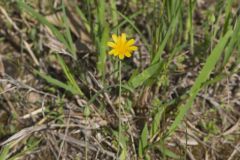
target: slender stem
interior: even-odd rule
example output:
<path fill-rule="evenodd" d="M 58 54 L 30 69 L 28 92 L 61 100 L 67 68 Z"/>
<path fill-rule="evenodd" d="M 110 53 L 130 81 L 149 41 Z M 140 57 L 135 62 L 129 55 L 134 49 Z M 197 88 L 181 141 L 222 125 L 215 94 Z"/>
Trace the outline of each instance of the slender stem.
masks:
<path fill-rule="evenodd" d="M 85 147 L 86 145 L 85 150 L 85 160 L 88 160 L 88 136 L 87 138 L 88 134 L 87 136 L 88 133 L 85 133 Z M 86 115 L 85 119 L 87 123 L 88 121 L 88 119 Z M 88 132 L 88 131 L 87 130 L 87 132 Z"/>
<path fill-rule="evenodd" d="M 119 123 L 119 132 L 118 137 L 119 145 L 120 143 L 121 129 L 121 88 L 122 90 L 121 86 L 122 88 L 121 84 L 122 86 L 121 78 L 122 80 L 121 73 L 121 60 L 119 60 L 119 67 L 118 65 L 119 69 L 118 67 L 119 71 L 119 99 L 118 106 L 119 104 L 118 109 Z M 120 152 L 120 144 L 118 147 Z"/>
<path fill-rule="evenodd" d="M 186 138 L 185 143 L 185 159 L 187 159 L 187 149 L 188 141 L 187 137 L 188 139 L 187 126 L 187 120 L 185 123 L 186 127 L 185 134 L 185 140 Z"/>

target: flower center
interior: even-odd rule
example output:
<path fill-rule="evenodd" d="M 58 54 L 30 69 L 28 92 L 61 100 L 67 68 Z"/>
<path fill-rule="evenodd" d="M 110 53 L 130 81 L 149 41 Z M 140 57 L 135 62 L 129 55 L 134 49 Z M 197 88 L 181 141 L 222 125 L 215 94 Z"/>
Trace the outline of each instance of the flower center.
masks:
<path fill-rule="evenodd" d="M 125 54 L 126 50 L 126 46 L 127 47 L 123 41 L 121 40 L 119 44 L 119 48 L 118 46 L 119 52 L 121 54 Z"/>

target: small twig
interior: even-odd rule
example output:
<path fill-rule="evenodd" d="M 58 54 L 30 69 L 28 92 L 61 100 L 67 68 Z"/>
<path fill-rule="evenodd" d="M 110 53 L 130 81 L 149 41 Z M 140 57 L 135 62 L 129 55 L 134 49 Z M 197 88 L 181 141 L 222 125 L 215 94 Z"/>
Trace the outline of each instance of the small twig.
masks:
<path fill-rule="evenodd" d="M 234 122 L 222 109 L 220 106 L 221 105 L 212 98 L 206 95 L 200 94 L 197 95 L 205 99 L 213 105 L 217 110 L 222 117 L 225 116 L 226 116 L 227 120 L 231 122 L 229 123 L 232 123 L 233 125 Z"/>
<path fill-rule="evenodd" d="M 228 135 L 232 133 L 238 129 L 239 127 L 240 129 L 240 118 L 235 124 L 234 126 L 233 126 L 229 129 L 223 133 L 221 134 L 224 136 Z"/>
<path fill-rule="evenodd" d="M 31 49 L 30 45 L 25 41 L 23 41 L 23 43 L 27 51 L 28 51 L 34 62 L 37 66 L 41 66 L 40 65 L 36 57 Z"/>
<path fill-rule="evenodd" d="M 116 116 L 120 116 L 117 114 L 117 112 L 114 106 L 113 105 L 112 101 L 111 101 L 109 96 L 104 90 L 103 94 L 106 100 L 106 101 L 113 111 Z M 104 88 L 97 80 L 92 73 L 88 71 L 89 76 L 91 77 L 93 81 L 99 88 L 99 89 L 103 90 Z"/>
<path fill-rule="evenodd" d="M 26 137 L 32 134 L 32 133 L 46 129 L 47 129 L 47 125 L 41 125 L 39 126 L 34 126 L 22 129 L 22 130 L 16 133 L 9 138 L 5 141 L 1 143 L 0 142 L 0 146 L 2 146 L 12 142 L 15 141 L 16 143 L 20 141 Z"/>
<path fill-rule="evenodd" d="M 59 160 L 64 146 L 66 136 L 67 136 L 69 128 L 70 121 L 70 117 L 71 111 L 70 109 L 68 116 L 67 123 L 64 136 L 61 144 L 58 156 L 57 160 L 58 159 Z"/>
<path fill-rule="evenodd" d="M 84 129 L 84 130 L 89 129 L 87 130 L 99 129 L 99 127 L 88 127 L 78 124 L 61 125 L 59 124 L 42 124 L 44 125 L 40 125 L 28 127 L 21 130 L 10 137 L 6 140 L 0 143 L 0 147 L 7 144 L 11 143 L 11 142 L 15 141 L 19 142 L 20 141 L 26 137 L 36 132 L 41 131 L 47 129 L 65 128 L 71 128 L 69 127 Z"/>
<path fill-rule="evenodd" d="M 45 107 L 41 107 L 43 108 L 40 108 L 32 112 L 21 117 L 19 118 L 26 119 L 27 119 L 31 117 L 40 113 L 44 112 L 46 108 Z"/>
<path fill-rule="evenodd" d="M 232 153 L 229 157 L 228 160 L 233 160 L 233 159 L 238 152 L 240 156 L 240 141 L 235 147 L 234 151 Z"/>
<path fill-rule="evenodd" d="M 6 18 L 8 21 L 13 27 L 17 32 L 21 34 L 21 31 L 15 23 L 8 15 L 5 9 L 0 6 L 0 10 Z M 24 40 L 23 39 L 23 44 L 24 44 L 26 49 L 32 58 L 35 64 L 38 66 L 40 65 L 36 57 L 31 49 L 30 45 Z"/>
<path fill-rule="evenodd" d="M 193 155 L 187 148 L 187 147 L 183 145 L 187 145 L 185 143 L 180 141 L 180 137 L 176 136 L 175 135 L 178 145 L 179 143 L 179 147 L 180 146 L 186 150 L 186 153 L 188 157 L 192 160 L 196 160 L 196 159 Z"/>
<path fill-rule="evenodd" d="M 52 133 L 56 136 L 60 138 L 65 140 L 65 142 L 66 142 L 77 145 L 77 146 L 81 147 L 85 147 L 85 141 L 81 141 L 76 139 L 69 136 L 65 136 L 64 134 L 60 133 Z M 102 149 L 101 148 L 102 147 L 98 147 L 97 149 L 94 145 L 89 144 L 88 148 L 93 151 L 97 152 L 99 148 L 100 148 L 100 151 L 104 154 L 105 154 L 115 159 L 116 159 L 115 154 L 109 151 Z"/>

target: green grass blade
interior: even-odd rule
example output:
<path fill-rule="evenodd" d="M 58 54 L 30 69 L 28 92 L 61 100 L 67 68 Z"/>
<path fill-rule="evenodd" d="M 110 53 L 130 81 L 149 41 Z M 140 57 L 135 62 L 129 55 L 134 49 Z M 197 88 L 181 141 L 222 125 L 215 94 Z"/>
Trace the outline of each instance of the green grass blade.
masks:
<path fill-rule="evenodd" d="M 127 146 L 124 148 L 123 148 L 119 157 L 119 160 L 126 160 L 127 158 L 127 153 L 128 155 L 127 150 Z"/>
<path fill-rule="evenodd" d="M 187 20 L 186 29 L 186 40 L 190 39 L 188 40 L 190 40 L 191 51 L 194 52 L 194 36 L 193 21 L 193 16 L 195 8 L 196 0 L 189 0 L 188 16 Z"/>
<path fill-rule="evenodd" d="M 106 4 L 105 0 L 100 0 L 102 1 L 98 1 L 97 5 L 98 9 L 98 22 L 101 28 L 102 27 L 105 25 L 105 8 Z"/>
<path fill-rule="evenodd" d="M 121 153 L 119 157 L 120 160 L 126 160 L 127 154 L 127 150 L 128 148 L 127 143 L 128 137 L 125 136 L 123 132 L 119 132 L 119 143 L 121 147 Z"/>
<path fill-rule="evenodd" d="M 159 61 L 160 58 L 167 43 L 172 33 L 172 32 L 176 26 L 177 24 L 178 19 L 176 16 L 173 21 L 172 21 L 168 30 L 165 36 L 165 38 L 164 38 L 162 43 L 158 49 L 152 61 L 152 64 L 157 63 L 155 62 Z"/>
<path fill-rule="evenodd" d="M 147 145 L 148 145 L 147 140 L 148 142 L 148 128 L 146 123 L 142 131 L 141 137 L 139 143 L 139 147 L 138 151 L 139 157 L 143 157 L 144 155 L 144 151 Z"/>
<path fill-rule="evenodd" d="M 65 89 L 67 91 L 71 92 L 73 94 L 77 94 L 79 93 L 75 88 L 70 85 L 64 83 L 50 76 L 43 73 L 39 73 L 41 72 L 35 70 L 35 73 L 44 79 L 49 83 L 58 87 Z"/>
<path fill-rule="evenodd" d="M 219 43 L 216 46 L 210 55 L 207 59 L 205 64 L 201 71 L 200 71 L 199 75 L 196 80 L 189 93 L 189 98 L 186 103 L 185 105 L 181 105 L 179 108 L 179 112 L 176 117 L 174 121 L 170 127 L 168 131 L 168 134 L 172 134 L 177 128 L 182 121 L 188 111 L 191 107 L 194 101 L 194 100 L 201 88 L 201 85 L 208 79 L 211 72 L 213 71 L 214 67 L 219 59 L 227 43 L 233 32 L 231 30 L 229 31 L 228 31 L 224 37 L 220 39 Z"/>
<path fill-rule="evenodd" d="M 10 146 L 8 145 L 7 145 L 3 147 L 2 148 L 0 155 L 0 160 L 6 160 L 8 156 L 8 154 L 10 150 Z"/>
<path fill-rule="evenodd" d="M 159 128 L 161 120 L 166 108 L 165 106 L 161 106 L 161 108 L 160 106 L 157 112 L 154 117 L 153 122 L 152 121 L 150 132 L 151 130 L 151 137 L 153 137 L 157 132 Z"/>
<path fill-rule="evenodd" d="M 103 77 L 104 79 L 106 63 L 107 56 L 106 58 L 107 45 L 106 45 L 109 38 L 109 27 L 106 25 L 104 28 L 101 38 L 99 48 L 99 53 L 97 66 L 98 70 Z"/>
<path fill-rule="evenodd" d="M 73 88 L 75 89 L 73 90 L 76 90 L 78 94 L 82 96 L 84 95 L 80 88 L 79 87 L 74 77 L 71 73 L 69 69 L 62 58 L 61 59 L 60 55 L 57 55 L 57 59 L 61 66 L 61 68 L 62 68 L 65 75 L 68 80 Z"/>
<path fill-rule="evenodd" d="M 122 21 L 118 24 L 113 27 L 112 32 L 114 33 L 118 32 L 116 31 L 118 30 L 122 27 L 128 23 L 129 23 L 127 19 L 123 19 L 123 21 Z M 141 10 L 137 12 L 136 12 L 131 15 L 128 16 L 128 19 L 132 19 L 142 13 L 142 10 Z"/>
<path fill-rule="evenodd" d="M 173 36 L 176 31 L 177 26 L 180 18 L 179 19 L 180 15 L 179 17 L 181 6 L 182 6 L 182 2 L 181 2 L 177 5 L 179 6 L 175 6 L 176 10 L 174 8 L 174 12 L 176 12 L 171 14 L 175 15 L 171 20 L 170 26 L 169 26 L 167 31 L 165 35 L 164 36 L 163 40 L 160 40 L 161 44 L 158 48 L 156 52 L 156 53 L 153 54 L 152 60 L 151 64 L 153 64 L 159 61 L 163 52 L 164 48 L 166 47 L 167 43 L 170 39 L 174 37 L 175 36 Z M 158 26 L 157 31 L 158 29 L 161 34 L 161 32 L 165 33 L 166 32 L 162 30 L 164 29 L 160 29 L 161 27 L 159 28 Z"/>
<path fill-rule="evenodd" d="M 115 12 L 117 9 L 116 4 L 116 0 L 110 0 L 110 2 L 112 17 L 113 24 L 115 27 L 118 23 L 118 17 L 117 12 Z"/>
<path fill-rule="evenodd" d="M 52 24 L 44 17 L 37 12 L 32 8 L 23 2 L 22 1 L 18 1 L 17 3 L 20 8 L 27 12 L 33 17 L 37 19 L 38 21 L 44 25 L 46 25 L 52 32 L 57 39 L 64 44 L 67 49 L 72 53 L 71 50 L 72 52 L 71 46 L 69 46 L 68 42 L 65 38 L 63 34 Z"/>
<path fill-rule="evenodd" d="M 142 73 L 139 74 L 134 77 L 131 78 L 128 83 L 132 88 L 136 88 L 140 86 L 146 81 L 154 75 L 159 68 L 160 67 L 160 63 L 155 63 L 157 64 L 154 64 L 145 69 Z"/>
<path fill-rule="evenodd" d="M 225 16 L 226 14 L 225 18 L 225 22 L 223 30 L 223 34 L 224 32 L 225 34 L 228 29 L 229 25 L 231 25 L 230 22 L 231 24 L 230 18 L 231 20 L 231 12 L 233 1 L 234 0 L 229 0 L 224 3 L 226 3 L 225 6 L 226 4 L 225 11 Z"/>
<path fill-rule="evenodd" d="M 76 50 L 76 48 L 73 42 L 71 34 L 70 27 L 66 12 L 65 7 L 63 0 L 62 1 L 62 6 L 63 16 L 63 20 L 64 26 L 66 31 L 64 32 L 66 33 L 65 36 L 66 39 L 69 47 L 70 51 L 72 54 L 75 60 L 77 59 Z"/>
<path fill-rule="evenodd" d="M 237 19 L 236 26 L 234 30 L 234 33 L 232 38 L 229 43 L 230 44 L 226 47 L 226 51 L 224 56 L 223 65 L 225 66 L 233 52 L 234 46 L 237 42 L 239 38 L 240 34 L 240 21 L 239 21 L 240 19 Z"/>
<path fill-rule="evenodd" d="M 77 5 L 76 7 L 76 11 L 77 13 L 80 17 L 83 23 L 85 28 L 86 28 L 87 32 L 90 33 L 91 32 L 91 28 L 89 23 L 86 17 L 82 11 Z"/>
<path fill-rule="evenodd" d="M 122 18 L 128 22 L 139 35 L 143 41 L 145 46 L 146 46 L 149 51 L 149 43 L 148 45 L 147 41 L 145 37 L 136 26 L 133 21 L 123 14 L 121 12 L 117 11 L 116 11 Z"/>
<path fill-rule="evenodd" d="M 160 145 L 159 148 L 163 155 L 164 155 L 171 158 L 176 159 L 180 159 L 180 156 L 175 154 L 175 153 L 170 150 L 163 145 Z"/>
<path fill-rule="evenodd" d="M 98 4 L 97 12 L 98 28 L 96 33 L 95 33 L 97 45 L 99 51 L 98 56 L 97 68 L 99 73 L 102 77 L 104 80 L 105 76 L 105 72 L 106 60 L 106 55 L 107 43 L 109 36 L 109 30 L 110 30 L 107 23 L 106 24 L 105 10 L 106 4 L 105 0 L 101 0 L 103 1 L 98 1 L 97 6 Z"/>

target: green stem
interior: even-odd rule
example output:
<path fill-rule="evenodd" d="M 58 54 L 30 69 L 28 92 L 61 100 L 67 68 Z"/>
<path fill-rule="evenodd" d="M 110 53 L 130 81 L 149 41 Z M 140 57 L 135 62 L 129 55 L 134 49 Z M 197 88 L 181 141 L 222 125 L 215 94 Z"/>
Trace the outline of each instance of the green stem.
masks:
<path fill-rule="evenodd" d="M 120 152 L 120 143 L 121 129 L 121 93 L 122 85 L 121 78 L 122 80 L 121 73 L 121 60 L 119 60 L 119 67 L 118 65 L 119 72 L 118 70 L 119 74 L 119 103 L 118 101 L 119 104 L 118 109 L 119 123 L 119 132 L 118 136 L 119 146 L 118 147 Z"/>
<path fill-rule="evenodd" d="M 87 136 L 89 135 L 86 135 L 87 134 L 89 133 L 87 133 L 85 134 L 85 146 L 86 146 L 85 149 L 85 160 L 88 160 L 88 137 Z M 87 123 L 87 121 L 88 119 L 86 115 L 85 119 Z"/>
<path fill-rule="evenodd" d="M 186 127 L 185 134 L 185 140 L 186 138 L 185 143 L 185 159 L 187 159 L 187 149 L 188 141 L 187 137 L 188 139 L 187 126 L 187 119 L 185 123 Z"/>

